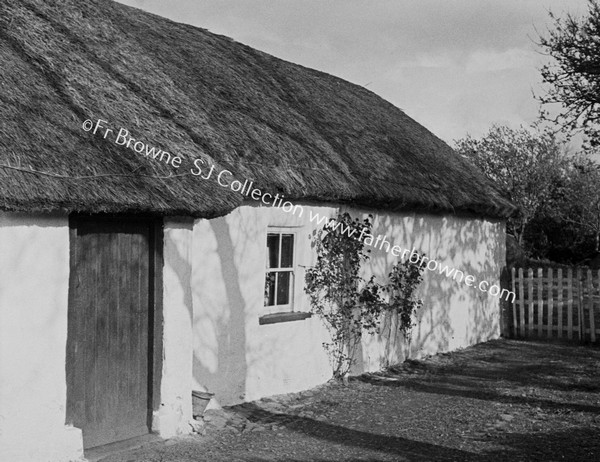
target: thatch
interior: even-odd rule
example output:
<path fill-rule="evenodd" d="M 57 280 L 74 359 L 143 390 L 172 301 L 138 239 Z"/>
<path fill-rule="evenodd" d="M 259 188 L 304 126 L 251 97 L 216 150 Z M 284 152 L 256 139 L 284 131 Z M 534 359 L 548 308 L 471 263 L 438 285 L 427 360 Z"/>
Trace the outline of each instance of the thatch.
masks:
<path fill-rule="evenodd" d="M 323 73 L 289 63 L 217 35 L 107 0 L 76 1 L 4 0 L 0 4 L 0 103 L 0 210 L 57 210 L 95 212 L 139 211 L 212 217 L 227 212 L 241 203 L 241 196 L 210 182 L 188 174 L 193 159 L 202 157 L 234 172 L 241 181 L 248 179 L 265 192 L 286 194 L 287 199 L 350 203 L 395 210 L 410 209 L 472 213 L 489 216 L 504 216 L 514 210 L 497 189 L 447 145 L 394 106 L 364 88 Z M 85 119 L 106 119 L 111 128 L 127 128 L 136 139 L 186 158 L 185 167 L 175 170 L 81 129 Z M 186 175 L 163 179 L 171 173 Z"/>

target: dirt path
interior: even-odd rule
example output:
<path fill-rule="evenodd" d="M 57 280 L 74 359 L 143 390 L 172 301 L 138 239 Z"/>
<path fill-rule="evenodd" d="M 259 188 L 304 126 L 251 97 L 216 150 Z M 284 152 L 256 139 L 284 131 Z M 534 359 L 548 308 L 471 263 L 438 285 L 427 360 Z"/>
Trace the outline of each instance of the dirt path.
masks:
<path fill-rule="evenodd" d="M 453 353 L 434 356 L 423 361 L 411 361 L 380 374 L 371 374 L 351 380 L 349 386 L 331 384 L 308 392 L 277 397 L 209 413 L 205 436 L 190 437 L 155 444 L 143 449 L 105 458 L 103 462 L 269 461 L 340 461 L 344 460 L 397 461 L 591 461 L 600 459 L 600 349 L 596 348 L 517 341 L 495 341 Z"/>

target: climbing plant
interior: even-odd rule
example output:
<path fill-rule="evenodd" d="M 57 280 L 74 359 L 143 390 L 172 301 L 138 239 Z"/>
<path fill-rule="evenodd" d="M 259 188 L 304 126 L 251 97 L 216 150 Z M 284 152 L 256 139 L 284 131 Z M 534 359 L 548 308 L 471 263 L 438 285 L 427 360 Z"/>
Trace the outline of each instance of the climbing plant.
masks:
<path fill-rule="evenodd" d="M 334 377 L 341 378 L 349 371 L 354 361 L 356 350 L 364 333 L 374 334 L 378 332 L 381 314 L 390 311 L 398 314 L 400 330 L 407 336 L 412 326 L 412 315 L 423 303 L 415 297 L 415 291 L 422 279 L 421 275 L 423 268 L 409 261 L 395 265 L 389 275 L 389 280 L 383 285 L 377 282 L 374 276 L 366 281 L 360 274 L 361 266 L 369 257 L 370 250 L 365 249 L 365 245 L 359 236 L 370 234 L 372 215 L 362 221 L 357 218 L 353 219 L 347 212 L 331 220 L 321 229 L 315 233 L 314 245 L 317 255 L 316 265 L 307 269 L 305 291 L 309 295 L 312 311 L 322 319 L 330 335 L 331 341 L 323 344 L 331 359 Z"/>
<path fill-rule="evenodd" d="M 387 309 L 398 316 L 398 330 L 410 341 L 412 328 L 415 325 L 413 320 L 416 312 L 422 305 L 422 300 L 417 297 L 416 291 L 423 279 L 422 274 L 424 270 L 423 266 L 419 262 L 423 260 L 421 256 L 415 264 L 410 259 L 400 262 L 393 266 L 392 270 L 389 274 L 389 281 L 386 286 L 386 290 L 389 294 L 389 300 Z"/>
<path fill-rule="evenodd" d="M 382 302 L 380 288 L 372 278 L 366 282 L 359 274 L 361 263 L 369 258 L 369 251 L 364 249 L 364 242 L 352 236 L 365 228 L 370 231 L 372 217 L 362 220 L 352 218 L 347 212 L 338 216 L 336 220 L 332 220 L 316 233 L 314 243 L 317 254 L 316 265 L 307 269 L 305 291 L 309 296 L 313 312 L 320 316 L 329 332 L 332 341 L 323 344 L 331 359 L 335 378 L 343 377 L 350 369 L 355 351 L 364 330 L 373 332 L 377 326 L 379 306 Z"/>

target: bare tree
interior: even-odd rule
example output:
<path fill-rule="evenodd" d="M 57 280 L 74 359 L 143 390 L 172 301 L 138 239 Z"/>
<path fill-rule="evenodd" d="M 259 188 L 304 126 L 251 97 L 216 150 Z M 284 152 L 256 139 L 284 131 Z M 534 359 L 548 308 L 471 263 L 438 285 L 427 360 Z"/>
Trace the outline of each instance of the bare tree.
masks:
<path fill-rule="evenodd" d="M 587 16 L 579 18 L 569 15 L 561 18 L 550 13 L 553 23 L 552 28 L 548 30 L 547 35 L 540 36 L 540 48 L 553 58 L 552 62 L 541 68 L 541 74 L 544 82 L 548 85 L 546 93 L 538 97 L 543 104 L 560 103 L 563 109 L 558 116 L 551 116 L 547 110 L 542 112 L 543 117 L 571 130 L 583 130 L 592 145 L 600 145 L 600 5 L 597 0 L 589 0 Z"/>

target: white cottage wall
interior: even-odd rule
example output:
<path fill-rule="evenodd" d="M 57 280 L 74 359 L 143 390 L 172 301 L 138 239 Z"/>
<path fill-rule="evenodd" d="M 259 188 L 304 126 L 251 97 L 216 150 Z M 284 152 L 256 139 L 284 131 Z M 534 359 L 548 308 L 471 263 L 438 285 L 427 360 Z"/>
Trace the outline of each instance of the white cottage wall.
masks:
<path fill-rule="evenodd" d="M 298 233 L 297 261 L 301 266 L 296 277 L 296 311 L 309 311 L 308 299 L 303 292 L 304 267 L 314 264 L 315 256 L 311 244 L 312 233 L 321 226 L 309 221 L 309 212 L 335 217 L 341 208 L 304 205 L 302 215 L 284 212 L 280 209 L 253 205 L 243 205 L 225 217 L 195 221 L 194 232 L 192 281 L 194 345 L 193 388 L 215 393 L 218 403 L 229 404 L 257 399 L 265 396 L 302 390 L 324 383 L 332 376 L 329 362 L 321 344 L 328 339 L 327 333 L 318 318 L 259 326 L 259 317 L 264 314 L 264 278 L 266 251 L 266 235 L 268 227 L 289 227 Z M 382 324 L 382 335 L 364 337 L 353 372 L 372 371 L 403 360 L 467 346 L 499 336 L 500 307 L 498 298 L 440 274 L 426 271 L 419 293 L 425 304 L 418 314 L 410 346 L 398 335 L 389 335 L 389 318 Z M 505 224 L 503 220 L 421 214 L 403 214 L 342 207 L 354 216 L 374 215 L 373 235 L 386 235 L 390 243 L 424 253 L 438 262 L 499 286 L 500 273 L 505 263 Z M 365 275 L 375 274 L 383 282 L 398 257 L 384 250 L 372 249 L 371 258 L 364 268 Z"/>
<path fill-rule="evenodd" d="M 263 396 L 303 390 L 324 382 L 330 377 L 329 363 L 321 345 L 327 334 L 317 318 L 275 324 L 259 325 L 259 317 L 268 313 L 264 306 L 264 288 L 267 227 L 287 227 L 297 235 L 296 261 L 299 266 L 295 281 L 304 281 L 303 267 L 313 263 L 309 239 L 316 225 L 310 223 L 307 216 L 299 216 L 275 208 L 242 206 L 225 217 L 211 220 L 200 220 L 195 223 L 194 234 L 192 285 L 194 305 L 194 386 L 198 389 L 213 392 L 221 405 L 257 399 Z M 309 307 L 301 285 L 297 283 L 295 311 L 308 311 Z M 329 207 L 312 208 L 323 215 L 335 214 L 336 209 Z"/>
<path fill-rule="evenodd" d="M 186 218 L 165 220 L 164 226 L 163 277 L 163 364 L 161 383 L 160 408 L 154 418 L 153 429 L 166 438 L 190 432 L 189 422 L 192 417 L 191 387 L 192 367 L 192 296 L 190 284 L 192 263 L 191 258 L 193 220 Z"/>
<path fill-rule="evenodd" d="M 30 215 L 0 212 L 0 461 L 74 461 L 83 458 L 81 430 L 65 425 L 66 392 L 65 359 L 66 353 L 69 273 L 69 229 L 67 216 Z"/>
<path fill-rule="evenodd" d="M 81 429 L 65 425 L 66 391 L 65 361 L 66 357 L 69 279 L 69 222 L 67 216 L 58 216 L 0 213 L 0 460 L 27 462 L 51 461 L 55 462 L 84 460 Z M 190 285 L 191 267 L 192 219 L 165 219 L 163 257 L 163 366 L 161 384 L 161 406 L 154 419 L 153 429 L 165 438 L 189 432 L 191 415 L 192 339 L 192 297 Z M 43 431 L 31 437 L 33 426 L 43 421 Z"/>
<path fill-rule="evenodd" d="M 501 272 L 505 265 L 505 221 L 480 218 L 415 214 L 386 214 L 353 208 L 348 210 L 352 215 L 365 217 L 371 212 L 374 216 L 373 237 L 381 236 L 403 249 L 414 249 L 437 262 L 440 268 L 456 269 L 476 278 L 472 286 L 468 286 L 460 276 L 453 278 L 440 273 L 439 268 L 434 271 L 424 270 L 424 279 L 419 288 L 418 295 L 423 301 L 423 306 L 417 314 L 410 344 L 399 334 L 394 333 L 388 316 L 382 324 L 381 336 L 365 336 L 359 356 L 353 372 L 375 371 L 406 359 L 453 350 L 500 337 L 500 298 L 478 289 L 479 282 L 486 281 L 488 286 L 499 285 Z M 383 281 L 399 258 L 390 252 L 387 245 L 378 244 L 375 248 L 371 248 L 371 258 L 364 268 L 365 275 L 374 274 Z"/>

